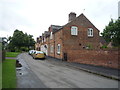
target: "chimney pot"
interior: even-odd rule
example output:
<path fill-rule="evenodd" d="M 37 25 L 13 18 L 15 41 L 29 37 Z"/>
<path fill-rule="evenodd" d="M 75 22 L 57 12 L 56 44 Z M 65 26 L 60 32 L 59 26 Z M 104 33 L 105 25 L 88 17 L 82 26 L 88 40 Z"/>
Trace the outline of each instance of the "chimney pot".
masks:
<path fill-rule="evenodd" d="M 71 12 L 69 15 L 69 19 L 68 22 L 70 22 L 76 18 L 76 13 L 75 12 Z"/>

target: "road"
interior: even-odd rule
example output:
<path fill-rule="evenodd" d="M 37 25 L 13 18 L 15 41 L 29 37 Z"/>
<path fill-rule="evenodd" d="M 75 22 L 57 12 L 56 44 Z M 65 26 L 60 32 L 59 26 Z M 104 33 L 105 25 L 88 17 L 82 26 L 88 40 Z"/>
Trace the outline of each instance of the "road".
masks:
<path fill-rule="evenodd" d="M 36 88 L 40 88 L 40 87 L 44 88 L 48 87 L 46 88 L 118 88 L 118 82 L 117 80 L 113 80 L 105 77 L 100 76 L 90 73 L 70 67 L 63 64 L 64 65 L 54 62 L 56 61 L 49 60 L 49 58 L 48 58 L 45 60 L 36 60 L 31 57 L 31 56 L 26 53 L 23 53 L 18 56 L 18 57 L 21 63 L 25 63 L 27 64 L 23 64 L 23 68 L 24 66 L 28 68 L 27 71 L 29 75 L 31 75 L 30 77 L 32 81 L 32 86 L 29 85 L 25 88 L 29 87 Z M 18 85 L 21 82 L 23 82 L 19 80 L 22 80 L 21 77 L 20 78 L 18 74 Z M 23 88 L 22 85 L 19 85 L 17 86 Z M 23 81 L 25 81 L 31 81 L 27 79 Z M 23 72 L 23 76 L 24 74 L 26 72 Z M 24 82 L 23 85 L 26 85 Z M 33 76 L 34 78 L 34 79 L 32 78 Z M 27 83 L 29 82 L 25 82 Z M 38 83 L 38 87 L 37 85 Z"/>

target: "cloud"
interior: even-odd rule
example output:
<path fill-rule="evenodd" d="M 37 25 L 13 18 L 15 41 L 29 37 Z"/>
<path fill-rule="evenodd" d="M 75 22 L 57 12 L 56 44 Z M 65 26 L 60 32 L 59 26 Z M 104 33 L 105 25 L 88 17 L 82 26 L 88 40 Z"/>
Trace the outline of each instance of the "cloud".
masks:
<path fill-rule="evenodd" d="M 79 0 L 0 0 L 0 34 L 1 32 L 5 35 L 3 32 L 7 32 L 5 33 L 9 35 L 9 31 L 13 33 L 15 29 L 19 29 L 31 34 L 35 36 L 33 37 L 36 37 L 40 35 L 45 31 L 49 29 L 47 28 L 52 24 L 59 25 L 63 25 L 67 23 L 68 21 L 68 15 L 72 10 L 72 12 L 76 12 L 77 16 L 81 14 L 82 13 L 84 13 L 87 18 L 101 31 L 104 29 L 105 25 L 107 25 L 110 20 L 110 17 L 117 19 L 117 6 L 118 0 L 81 0 L 83 1 Z M 84 10 L 85 8 L 85 12 Z"/>

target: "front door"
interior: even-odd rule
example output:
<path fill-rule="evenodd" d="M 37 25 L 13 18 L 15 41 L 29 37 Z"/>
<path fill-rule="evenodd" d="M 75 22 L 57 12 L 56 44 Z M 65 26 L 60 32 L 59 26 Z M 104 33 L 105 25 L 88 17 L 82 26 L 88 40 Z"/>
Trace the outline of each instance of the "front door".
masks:
<path fill-rule="evenodd" d="M 67 53 L 64 53 L 64 57 L 63 60 L 66 61 L 67 61 Z"/>

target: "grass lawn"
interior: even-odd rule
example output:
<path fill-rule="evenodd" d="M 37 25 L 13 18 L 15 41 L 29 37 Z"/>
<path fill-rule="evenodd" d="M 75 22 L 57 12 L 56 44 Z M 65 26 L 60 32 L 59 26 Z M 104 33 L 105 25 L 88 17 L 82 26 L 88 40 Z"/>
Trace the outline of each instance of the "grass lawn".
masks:
<path fill-rule="evenodd" d="M 12 59 L 7 59 L 3 61 L 2 64 L 2 72 L 1 70 L 2 74 L 2 88 L 16 88 L 16 84 L 17 86 L 16 81 L 16 60 Z M 18 57 L 16 56 L 21 53 L 17 52 L 6 52 L 6 57 Z"/>
<path fill-rule="evenodd" d="M 19 52 L 6 52 L 6 57 L 15 57 L 19 54 L 21 53 Z"/>
<path fill-rule="evenodd" d="M 7 60 L 3 61 L 2 66 L 2 88 L 16 88 L 16 65 L 15 67 L 16 63 L 16 60 L 9 59 L 5 59 Z"/>
<path fill-rule="evenodd" d="M 2 89 L 2 63 L 0 61 L 0 90 Z"/>

